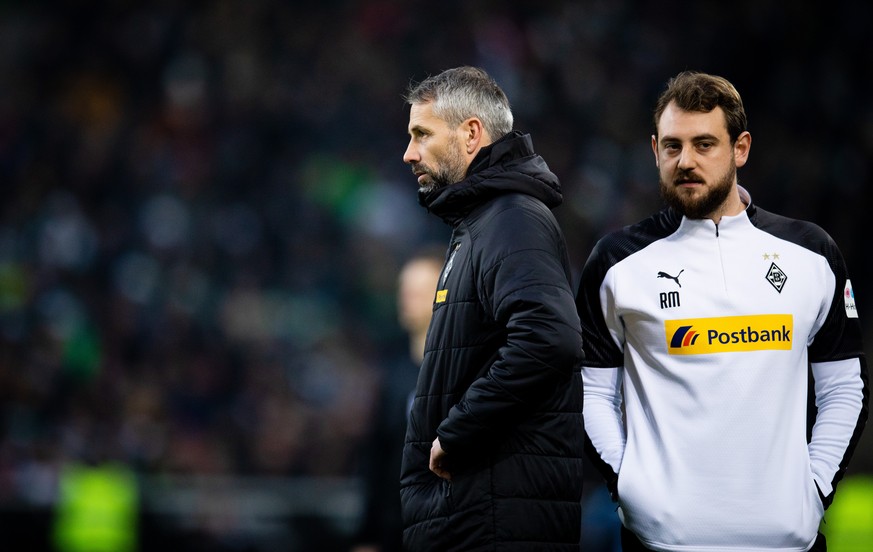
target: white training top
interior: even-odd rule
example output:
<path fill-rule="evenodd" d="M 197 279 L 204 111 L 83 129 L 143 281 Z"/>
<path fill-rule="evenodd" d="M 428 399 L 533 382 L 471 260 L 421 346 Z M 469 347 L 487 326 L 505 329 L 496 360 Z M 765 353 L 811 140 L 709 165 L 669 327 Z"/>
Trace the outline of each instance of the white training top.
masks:
<path fill-rule="evenodd" d="M 715 551 L 806 550 L 814 543 L 823 513 L 855 447 L 866 416 L 866 368 L 854 296 L 841 255 L 830 237 L 816 225 L 775 215 L 750 205 L 743 213 L 720 221 L 684 219 L 670 209 L 602 239 L 585 265 L 577 301 L 582 321 L 586 358 L 583 369 L 586 429 L 595 461 L 616 491 L 622 523 L 652 550 Z M 808 401 L 808 361 L 814 374 L 816 411 Z M 813 422 L 811 442 L 806 435 Z"/>

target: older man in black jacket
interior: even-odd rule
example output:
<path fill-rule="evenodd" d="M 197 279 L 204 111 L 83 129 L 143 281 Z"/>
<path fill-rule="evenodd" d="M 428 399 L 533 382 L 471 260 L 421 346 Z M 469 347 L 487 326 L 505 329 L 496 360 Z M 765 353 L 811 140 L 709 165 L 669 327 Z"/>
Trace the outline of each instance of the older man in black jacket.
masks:
<path fill-rule="evenodd" d="M 409 144 L 403 158 L 418 178 L 420 203 L 453 227 L 452 237 L 434 298 L 434 310 L 404 445 L 401 485 L 405 545 L 410 551 L 490 550 L 511 551 L 560 550 L 579 552 L 583 445 L 582 396 L 580 366 L 583 357 L 580 325 L 571 289 L 569 264 L 563 235 L 550 209 L 562 203 L 559 182 L 541 157 L 534 153 L 530 136 L 512 130 L 512 115 L 506 95 L 483 70 L 461 66 L 429 78 L 409 90 L 406 99 L 410 105 Z"/>

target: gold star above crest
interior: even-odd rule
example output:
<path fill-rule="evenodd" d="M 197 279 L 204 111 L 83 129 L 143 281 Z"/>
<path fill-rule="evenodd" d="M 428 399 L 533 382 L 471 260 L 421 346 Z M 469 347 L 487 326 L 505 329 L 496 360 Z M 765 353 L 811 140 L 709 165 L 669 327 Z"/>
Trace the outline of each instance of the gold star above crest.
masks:
<path fill-rule="evenodd" d="M 780 257 L 778 253 L 773 253 L 772 256 L 773 259 L 778 260 Z"/>
<path fill-rule="evenodd" d="M 763 258 L 764 260 L 768 260 L 770 259 L 770 255 L 766 253 L 763 254 Z"/>

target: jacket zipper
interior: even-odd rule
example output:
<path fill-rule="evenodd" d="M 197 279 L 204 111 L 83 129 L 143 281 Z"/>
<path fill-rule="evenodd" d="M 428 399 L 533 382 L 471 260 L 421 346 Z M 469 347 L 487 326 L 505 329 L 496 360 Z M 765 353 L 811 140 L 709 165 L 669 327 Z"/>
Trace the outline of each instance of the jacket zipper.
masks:
<path fill-rule="evenodd" d="M 444 492 L 444 497 L 450 507 L 452 507 L 453 498 L 452 495 L 452 482 L 449 480 L 443 480 Z"/>

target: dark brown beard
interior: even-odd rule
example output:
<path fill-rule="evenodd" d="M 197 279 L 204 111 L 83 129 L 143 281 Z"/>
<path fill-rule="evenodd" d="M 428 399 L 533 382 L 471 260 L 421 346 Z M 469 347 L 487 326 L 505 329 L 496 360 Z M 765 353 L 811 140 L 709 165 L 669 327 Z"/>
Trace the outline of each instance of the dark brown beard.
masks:
<path fill-rule="evenodd" d="M 699 219 L 710 218 L 725 202 L 731 193 L 736 175 L 736 165 L 732 162 L 730 168 L 702 198 L 690 199 L 682 193 L 674 182 L 666 183 L 660 179 L 660 194 L 667 205 L 690 219 Z"/>

